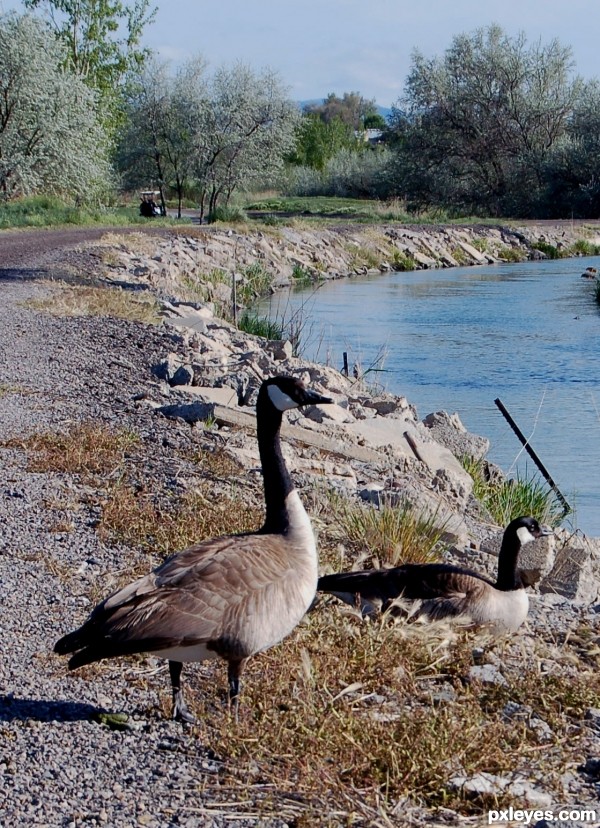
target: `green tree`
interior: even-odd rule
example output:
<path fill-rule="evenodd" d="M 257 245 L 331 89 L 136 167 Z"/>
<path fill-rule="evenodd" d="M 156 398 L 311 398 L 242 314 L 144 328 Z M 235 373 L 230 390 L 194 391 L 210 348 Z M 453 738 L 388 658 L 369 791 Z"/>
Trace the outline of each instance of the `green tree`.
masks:
<path fill-rule="evenodd" d="M 131 68 L 139 69 L 148 53 L 139 46 L 144 29 L 152 20 L 157 10 L 150 8 L 150 0 L 134 0 L 131 4 L 120 0 L 23 0 L 28 9 L 43 9 L 46 19 L 65 46 L 64 66 L 83 78 L 88 85 L 97 90 L 108 121 L 116 119 L 123 80 Z"/>
<path fill-rule="evenodd" d="M 325 122 L 315 112 L 303 116 L 297 130 L 295 150 L 289 156 L 290 162 L 296 165 L 309 167 L 319 170 L 323 170 L 329 160 L 345 149 L 357 148 L 358 142 L 351 127 L 338 118 Z"/>
<path fill-rule="evenodd" d="M 427 59 L 418 52 L 414 53 L 405 96 L 399 104 L 392 121 L 395 126 L 398 153 L 397 178 L 399 189 L 415 201 L 459 206 L 474 211 L 495 214 L 526 214 L 532 210 L 544 185 L 544 170 L 554 144 L 566 133 L 573 108 L 580 95 L 582 80 L 572 76 L 573 64 L 571 51 L 554 40 L 547 44 L 528 45 L 524 33 L 511 39 L 498 25 L 456 37 L 442 58 Z"/>
<path fill-rule="evenodd" d="M 97 119 L 95 95 L 78 76 L 63 69 L 65 56 L 63 48 L 44 23 L 31 17 L 8 14 L 0 17 L 0 190 L 4 199 L 43 191 L 84 198 L 107 184 L 109 173 L 107 158 L 107 138 Z"/>
<path fill-rule="evenodd" d="M 368 100 L 364 98 L 357 92 L 344 93 L 341 98 L 333 93 L 329 94 L 321 104 L 314 103 L 308 104 L 305 108 L 305 114 L 316 115 L 321 120 L 326 123 L 338 120 L 354 130 L 363 130 L 365 118 L 377 115 L 377 108 L 375 100 Z"/>

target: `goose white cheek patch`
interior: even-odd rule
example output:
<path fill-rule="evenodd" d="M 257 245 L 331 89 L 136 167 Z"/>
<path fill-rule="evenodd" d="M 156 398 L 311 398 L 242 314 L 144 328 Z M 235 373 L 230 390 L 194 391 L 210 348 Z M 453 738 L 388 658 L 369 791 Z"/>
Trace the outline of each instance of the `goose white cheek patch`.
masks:
<path fill-rule="evenodd" d="M 290 396 L 286 394 L 276 385 L 270 385 L 267 390 L 269 398 L 275 407 L 282 412 L 294 408 L 298 408 L 298 403 L 293 400 Z"/>
<path fill-rule="evenodd" d="M 524 545 L 535 540 L 534 535 L 530 532 L 528 528 L 522 525 L 517 531 L 517 535 L 521 544 Z"/>

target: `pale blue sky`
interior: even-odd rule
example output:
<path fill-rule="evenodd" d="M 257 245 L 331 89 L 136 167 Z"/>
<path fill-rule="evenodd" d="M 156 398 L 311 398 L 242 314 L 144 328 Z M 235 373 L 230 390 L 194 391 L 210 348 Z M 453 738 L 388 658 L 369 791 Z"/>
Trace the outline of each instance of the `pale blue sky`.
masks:
<path fill-rule="evenodd" d="M 442 54 L 454 35 L 496 22 L 512 35 L 524 30 L 529 41 L 557 39 L 573 48 L 577 71 L 586 78 L 600 77 L 600 7 L 597 0 L 507 0 L 491 2 L 482 0 L 302 0 L 154 0 L 159 9 L 154 24 L 146 30 L 144 41 L 163 57 L 177 61 L 201 53 L 213 67 L 241 60 L 257 68 L 269 67 L 278 71 L 294 99 L 320 98 L 331 92 L 357 91 L 383 106 L 390 106 L 401 94 L 410 65 L 410 53 L 415 47 L 428 56 Z M 23 9 L 20 0 L 0 0 L 0 10 Z"/>

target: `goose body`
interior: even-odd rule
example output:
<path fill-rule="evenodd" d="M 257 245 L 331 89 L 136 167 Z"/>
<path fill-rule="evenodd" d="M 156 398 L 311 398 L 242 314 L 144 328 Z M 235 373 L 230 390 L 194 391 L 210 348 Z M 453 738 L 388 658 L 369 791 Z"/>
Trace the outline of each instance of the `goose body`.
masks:
<path fill-rule="evenodd" d="M 241 671 L 248 658 L 278 643 L 295 628 L 313 601 L 317 584 L 318 566 L 317 551 L 311 524 L 293 485 L 281 453 L 279 434 L 283 411 L 304 405 L 329 403 L 333 401 L 304 387 L 298 379 L 278 376 L 262 383 L 257 402 L 257 432 L 263 473 L 266 508 L 266 520 L 259 532 L 208 539 L 172 556 L 158 568 L 107 597 L 95 608 L 83 626 L 57 641 L 54 650 L 60 654 L 73 653 L 69 661 L 70 670 L 103 659 L 143 652 L 167 658 L 173 690 L 173 717 L 193 722 L 182 697 L 181 676 L 183 663 L 219 657 L 227 661 L 230 699 L 237 701 Z"/>
<path fill-rule="evenodd" d="M 499 630 L 512 632 L 520 627 L 528 614 L 528 598 L 517 567 L 519 553 L 522 546 L 540 536 L 552 534 L 551 530 L 540 525 L 533 517 L 521 517 L 514 520 L 506 527 L 499 556 L 497 581 L 493 582 L 472 570 L 447 564 L 407 564 L 393 568 L 327 575 L 319 579 L 318 590 L 332 594 L 352 605 L 360 606 L 364 614 L 372 614 L 381 608 L 386 609 L 397 597 L 419 602 L 418 613 L 432 620 L 447 618 L 465 618 L 478 625 L 488 625 Z"/>

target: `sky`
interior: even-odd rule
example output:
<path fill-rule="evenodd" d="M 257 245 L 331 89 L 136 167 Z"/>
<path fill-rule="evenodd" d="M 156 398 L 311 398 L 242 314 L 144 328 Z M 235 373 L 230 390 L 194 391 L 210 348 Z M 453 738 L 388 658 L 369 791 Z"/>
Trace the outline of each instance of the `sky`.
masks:
<path fill-rule="evenodd" d="M 585 78 L 600 77 L 598 0 L 410 0 L 253 0 L 153 0 L 158 9 L 154 23 L 145 30 L 143 42 L 160 57 L 177 63 L 200 54 L 214 67 L 242 61 L 257 69 L 276 69 L 294 100 L 319 99 L 332 92 L 339 95 L 353 90 L 387 108 L 399 100 L 411 65 L 411 55 L 415 48 L 427 57 L 441 56 L 455 35 L 497 22 L 510 36 L 524 31 L 529 42 L 559 40 L 563 45 L 572 47 L 577 72 Z M 0 11 L 24 11 L 20 0 L 0 0 Z"/>

